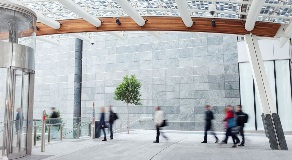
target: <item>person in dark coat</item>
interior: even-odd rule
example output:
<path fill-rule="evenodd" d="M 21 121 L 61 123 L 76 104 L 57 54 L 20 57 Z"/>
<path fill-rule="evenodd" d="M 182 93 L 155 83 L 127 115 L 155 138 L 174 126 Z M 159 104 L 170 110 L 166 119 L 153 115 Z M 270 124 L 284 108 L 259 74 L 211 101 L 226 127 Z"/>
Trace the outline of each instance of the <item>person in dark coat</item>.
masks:
<path fill-rule="evenodd" d="M 101 141 L 107 141 L 105 129 L 106 128 L 105 115 L 105 108 L 103 107 L 101 107 L 100 110 L 101 113 L 100 118 L 99 126 L 101 130 L 102 130 L 104 135 L 104 139 Z"/>
<path fill-rule="evenodd" d="M 242 107 L 241 105 L 237 105 L 237 113 L 236 111 L 237 119 L 237 125 L 239 128 L 239 134 L 241 135 L 242 139 L 241 144 L 238 146 L 244 146 L 245 142 L 244 129 L 244 123 L 246 123 L 248 118 L 248 115 L 242 111 Z"/>
<path fill-rule="evenodd" d="M 214 118 L 213 112 L 211 111 L 211 107 L 210 105 L 206 105 L 205 108 L 206 109 L 205 114 L 205 124 L 204 137 L 204 141 L 200 142 L 203 143 L 207 143 L 207 132 L 210 131 L 211 131 L 211 134 L 213 134 L 216 140 L 215 143 L 218 143 L 218 136 L 217 138 L 216 134 L 213 129 L 212 125 L 212 121 Z"/>
<path fill-rule="evenodd" d="M 113 106 L 109 105 L 109 123 L 110 137 L 111 141 L 113 138 L 113 127 L 114 121 L 118 119 L 117 114 L 112 111 L 112 107 Z"/>
<path fill-rule="evenodd" d="M 56 119 L 60 117 L 59 116 L 57 112 L 55 107 L 53 107 L 51 108 L 52 112 L 50 116 L 50 117 L 52 120 L 51 124 L 52 123 L 57 123 L 58 120 Z"/>

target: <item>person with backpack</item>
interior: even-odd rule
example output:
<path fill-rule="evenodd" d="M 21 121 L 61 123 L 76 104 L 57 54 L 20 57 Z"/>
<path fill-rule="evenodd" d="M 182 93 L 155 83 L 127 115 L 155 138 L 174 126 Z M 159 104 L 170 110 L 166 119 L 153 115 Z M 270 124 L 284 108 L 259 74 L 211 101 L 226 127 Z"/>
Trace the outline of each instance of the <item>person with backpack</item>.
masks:
<path fill-rule="evenodd" d="M 219 140 L 214 131 L 212 127 L 212 121 L 214 118 L 213 112 L 211 111 L 211 107 L 210 105 L 206 105 L 205 108 L 206 112 L 205 110 L 205 124 L 204 137 L 204 141 L 200 142 L 203 143 L 207 143 L 207 132 L 210 131 L 211 131 L 211 132 L 214 136 L 216 140 L 215 143 L 218 143 L 218 139 Z"/>
<path fill-rule="evenodd" d="M 118 118 L 117 114 L 112 111 L 112 107 L 113 106 L 109 105 L 109 123 L 110 137 L 111 141 L 113 138 L 113 125 L 114 123 Z"/>
<path fill-rule="evenodd" d="M 227 144 L 228 140 L 228 137 L 231 136 L 233 141 L 233 146 L 231 147 L 236 148 L 238 143 L 240 143 L 240 141 L 236 134 L 233 131 L 232 133 L 232 129 L 233 129 L 237 126 L 236 123 L 235 117 L 233 109 L 234 108 L 230 105 L 226 107 L 227 111 L 226 110 L 226 115 L 223 121 L 225 121 L 227 124 L 227 128 L 225 136 L 225 139 L 219 144 Z"/>
<path fill-rule="evenodd" d="M 237 105 L 237 113 L 236 111 L 237 118 L 236 123 L 237 121 L 237 125 L 239 128 L 239 134 L 241 135 L 242 139 L 241 144 L 238 146 L 244 146 L 245 144 L 244 128 L 244 124 L 247 123 L 248 119 L 248 115 L 242 111 L 242 107 L 241 105 Z"/>

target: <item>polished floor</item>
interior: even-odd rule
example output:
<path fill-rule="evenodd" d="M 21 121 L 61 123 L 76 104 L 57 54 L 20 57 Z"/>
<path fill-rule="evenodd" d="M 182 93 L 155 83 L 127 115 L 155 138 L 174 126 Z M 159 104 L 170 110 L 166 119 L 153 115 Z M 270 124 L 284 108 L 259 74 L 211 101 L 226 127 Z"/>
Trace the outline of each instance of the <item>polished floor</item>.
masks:
<path fill-rule="evenodd" d="M 224 145 L 219 145 L 214 143 L 214 138 L 210 135 L 208 144 L 201 144 L 202 139 L 203 137 L 202 132 L 167 131 L 165 131 L 168 137 L 170 138 L 169 141 L 162 139 L 160 144 L 153 144 L 152 142 L 155 138 L 155 130 L 133 130 L 130 134 L 120 133 L 116 135 L 114 140 L 110 140 L 106 142 L 102 142 L 101 139 L 95 139 L 93 140 L 89 138 L 74 140 L 65 140 L 62 142 L 53 142 L 50 144 L 46 145 L 46 152 L 42 153 L 40 151 L 40 147 L 35 147 L 33 151 L 33 156 L 24 158 L 34 160 L 38 159 L 53 160 L 132 160 L 194 160 L 192 159 L 201 160 L 291 160 L 292 156 L 292 150 L 285 151 L 271 150 L 269 148 L 268 139 L 261 133 L 251 133 L 246 135 L 246 146 L 244 147 L 231 148 L 231 139 L 229 140 L 230 144 Z M 288 147 L 292 149 L 292 136 L 287 134 L 286 138 L 288 143 Z M 223 136 L 222 133 L 218 135 L 222 140 Z"/>

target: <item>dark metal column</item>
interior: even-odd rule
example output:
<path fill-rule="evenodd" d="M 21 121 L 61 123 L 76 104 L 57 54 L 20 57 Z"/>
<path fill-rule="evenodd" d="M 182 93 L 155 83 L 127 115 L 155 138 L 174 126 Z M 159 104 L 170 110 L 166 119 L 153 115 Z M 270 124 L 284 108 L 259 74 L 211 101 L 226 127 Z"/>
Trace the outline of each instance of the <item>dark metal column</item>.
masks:
<path fill-rule="evenodd" d="M 82 55 L 83 45 L 83 41 L 77 38 L 75 41 L 75 66 L 74 85 L 74 112 L 73 117 L 74 115 L 73 122 L 73 137 L 75 138 L 79 138 L 80 132 L 79 128 L 81 120 L 80 121 L 81 113 L 81 98 L 82 80 Z"/>

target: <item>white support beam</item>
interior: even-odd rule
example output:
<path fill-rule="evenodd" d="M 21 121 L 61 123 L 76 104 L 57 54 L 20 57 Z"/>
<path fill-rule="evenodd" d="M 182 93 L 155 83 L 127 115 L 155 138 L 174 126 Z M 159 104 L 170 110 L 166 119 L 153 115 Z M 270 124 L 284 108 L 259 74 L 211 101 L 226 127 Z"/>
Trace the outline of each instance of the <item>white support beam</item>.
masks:
<path fill-rule="evenodd" d="M 35 12 L 37 16 L 37 20 L 46 25 L 55 29 L 59 29 L 61 26 L 62 25 L 58 22 L 52 19 L 46 17 L 41 13 L 34 11 Z M 26 6 L 24 5 L 20 2 L 15 0 L 11 0 L 11 2 L 19 5 Z"/>
<path fill-rule="evenodd" d="M 290 36 L 291 38 L 292 34 L 292 24 L 290 21 L 290 23 L 286 28 L 284 32 L 284 33 L 286 36 Z"/>
<path fill-rule="evenodd" d="M 89 37 L 84 35 L 80 33 L 72 33 L 68 34 L 71 35 L 73 37 L 78 38 L 89 43 L 93 44 L 94 43 L 93 39 L 89 38 Z"/>
<path fill-rule="evenodd" d="M 264 114 L 268 114 L 277 113 L 277 110 L 274 102 L 273 101 L 272 95 L 270 87 L 265 68 L 260 50 L 257 38 L 256 36 L 251 34 L 247 34 L 246 36 L 245 34 L 245 40 L 247 47 L 247 51 L 249 60 L 252 70 L 253 77 L 255 82 L 255 87 L 257 91 L 261 104 L 261 107 Z"/>
<path fill-rule="evenodd" d="M 55 29 L 60 29 L 61 25 L 60 23 L 52 19 L 46 17 L 42 14 L 37 12 L 35 12 L 37 16 L 37 20 L 46 25 Z"/>
<path fill-rule="evenodd" d="M 122 32 L 116 31 L 112 31 L 108 32 L 105 33 L 107 33 L 113 36 L 114 36 L 119 39 L 125 39 L 125 38 Z"/>
<path fill-rule="evenodd" d="M 120 5 L 124 12 L 134 20 L 139 26 L 143 26 L 145 25 L 145 21 L 142 16 L 140 16 L 138 12 L 131 6 L 127 0 L 116 0 L 116 2 Z"/>
<path fill-rule="evenodd" d="M 292 25 L 290 25 L 292 24 L 288 25 L 288 27 L 285 26 L 287 25 L 281 25 L 281 26 L 278 30 L 275 36 L 273 37 L 276 38 L 280 38 L 279 40 L 280 42 L 279 47 L 282 48 L 287 42 L 292 35 L 288 35 L 290 34 L 289 31 L 290 30 L 292 30 L 292 28 L 290 27 L 290 29 L 287 28 Z"/>
<path fill-rule="evenodd" d="M 58 40 L 53 39 L 43 36 L 36 36 L 36 38 L 37 40 L 49 43 L 59 46 L 60 44 Z"/>
<path fill-rule="evenodd" d="M 285 37 L 286 35 L 285 36 L 285 31 L 286 25 L 284 25 L 282 24 L 278 30 L 275 36 L 273 37 L 276 38 Z"/>
<path fill-rule="evenodd" d="M 259 15 L 261 10 L 265 3 L 265 0 L 253 0 L 253 1 L 250 7 L 247 17 L 245 25 L 245 29 L 248 31 L 252 31 L 254 29 L 255 23 Z"/>
<path fill-rule="evenodd" d="M 283 37 L 282 38 L 281 36 L 280 41 L 279 47 L 281 48 L 288 42 L 289 38 Z"/>
<path fill-rule="evenodd" d="M 191 27 L 193 25 L 193 21 L 192 20 L 189 12 L 187 6 L 187 1 L 183 0 L 176 0 L 176 3 L 181 17 L 186 27 Z"/>
<path fill-rule="evenodd" d="M 71 0 L 58 0 L 58 2 L 62 4 L 62 5 L 70 10 L 76 14 L 90 23 L 96 27 L 100 27 L 101 25 L 101 21 L 99 19 L 85 11 L 84 9 L 77 4 L 75 3 Z"/>
<path fill-rule="evenodd" d="M 160 39 L 160 33 L 157 31 L 148 31 L 149 34 L 158 39 Z"/>

